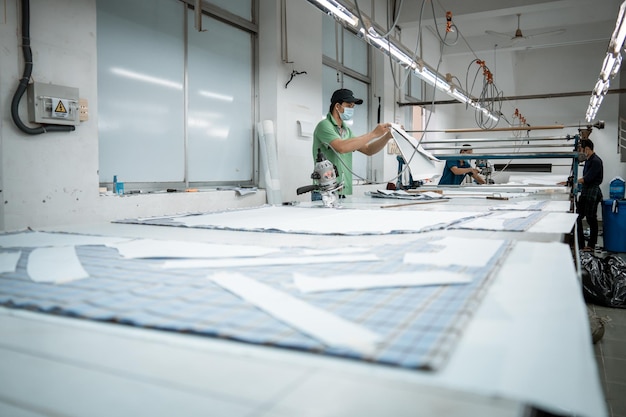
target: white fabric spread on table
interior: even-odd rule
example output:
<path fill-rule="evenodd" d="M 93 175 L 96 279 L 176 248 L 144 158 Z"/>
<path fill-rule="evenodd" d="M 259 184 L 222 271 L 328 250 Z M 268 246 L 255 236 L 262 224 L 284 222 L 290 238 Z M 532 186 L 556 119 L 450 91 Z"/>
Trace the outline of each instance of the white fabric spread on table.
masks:
<path fill-rule="evenodd" d="M 505 240 L 497 239 L 482 239 L 478 238 L 474 239 L 451 237 L 444 238 L 430 243 L 434 248 L 441 247 L 441 250 L 437 250 L 417 252 L 407 252 L 404 256 L 404 263 L 443 266 L 456 265 L 472 267 L 482 267 L 486 265 L 503 245 Z"/>
<path fill-rule="evenodd" d="M 237 230 L 275 230 L 285 232 L 324 234 L 382 234 L 396 232 L 419 232 L 442 227 L 461 220 L 485 215 L 487 213 L 467 212 L 451 212 L 447 211 L 422 213 L 411 211 L 397 211 L 370 209 L 334 209 L 318 207 L 292 207 L 272 206 L 240 211 L 233 211 L 195 215 L 174 218 L 174 221 L 189 227 L 202 227 L 225 228 Z"/>

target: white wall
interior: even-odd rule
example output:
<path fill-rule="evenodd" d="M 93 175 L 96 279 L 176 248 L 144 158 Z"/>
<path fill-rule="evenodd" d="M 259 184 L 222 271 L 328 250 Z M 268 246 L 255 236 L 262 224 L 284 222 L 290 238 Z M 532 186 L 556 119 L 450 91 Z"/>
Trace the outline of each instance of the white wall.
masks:
<path fill-rule="evenodd" d="M 296 198 L 296 188 L 310 184 L 313 167 L 311 152 L 311 138 L 298 136 L 297 121 L 305 121 L 315 125 L 323 116 L 320 112 L 322 96 L 321 83 L 322 64 L 321 59 L 322 14 L 306 1 L 287 1 L 287 34 L 288 58 L 293 64 L 283 63 L 281 59 L 281 40 L 280 1 L 264 2 L 260 10 L 260 95 L 260 120 L 273 120 L 276 128 L 281 191 L 283 201 L 310 199 L 310 193 Z M 292 70 L 307 72 L 297 76 L 285 87 Z"/>
<path fill-rule="evenodd" d="M 63 0 L 52 2 L 40 0 L 31 2 L 31 20 L 30 29 L 34 66 L 31 78 L 35 81 L 79 88 L 80 96 L 89 100 L 93 117 L 74 132 L 68 133 L 54 133 L 32 136 L 23 133 L 16 128 L 10 117 L 10 103 L 23 71 L 23 58 L 21 50 L 21 38 L 17 36 L 21 12 L 17 8 L 20 2 L 6 1 L 6 23 L 0 26 L 0 49 L 4 50 L 0 64 L 0 95 L 2 103 L 2 125 L 0 130 L 2 154 L 1 168 L 2 172 L 3 229 L 14 229 L 63 222 L 69 216 L 82 217 L 85 209 L 96 204 L 98 199 L 98 166 L 97 128 L 96 65 L 95 1 Z M 25 94 L 21 102 L 21 119 L 27 122 L 26 101 Z"/>

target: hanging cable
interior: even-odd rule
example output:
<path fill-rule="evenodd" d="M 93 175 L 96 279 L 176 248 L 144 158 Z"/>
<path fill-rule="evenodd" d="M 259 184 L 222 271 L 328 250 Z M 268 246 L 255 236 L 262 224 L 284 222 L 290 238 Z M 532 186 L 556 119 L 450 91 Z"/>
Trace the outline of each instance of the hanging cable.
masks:
<path fill-rule="evenodd" d="M 435 12 L 434 2 L 431 2 L 431 6 L 433 17 L 433 23 L 435 30 L 435 32 L 441 43 L 446 46 L 453 46 L 457 44 L 459 37 L 458 28 L 452 22 L 452 11 L 446 11 L 446 27 L 445 34 L 442 36 L 439 30 L 436 19 L 436 10 Z M 449 44 L 446 40 L 448 33 L 455 33 L 456 35 L 453 41 Z"/>
<path fill-rule="evenodd" d="M 12 118 L 16 126 L 23 132 L 32 135 L 40 134 L 50 132 L 66 132 L 75 130 L 75 126 L 71 125 L 49 125 L 43 124 L 39 127 L 33 128 L 26 126 L 22 121 L 19 115 L 19 104 L 24 93 L 27 89 L 32 72 L 33 66 L 32 51 L 30 47 L 30 15 L 29 0 L 21 0 L 22 12 L 22 50 L 24 58 L 24 68 L 23 75 L 20 81 L 11 103 L 11 112 Z"/>

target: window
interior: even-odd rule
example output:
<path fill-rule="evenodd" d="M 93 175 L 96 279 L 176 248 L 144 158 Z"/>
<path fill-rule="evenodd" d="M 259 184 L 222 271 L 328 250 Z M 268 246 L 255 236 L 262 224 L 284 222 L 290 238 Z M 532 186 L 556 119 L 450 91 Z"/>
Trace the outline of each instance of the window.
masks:
<path fill-rule="evenodd" d="M 176 0 L 97 0 L 98 58 L 99 156 L 100 182 L 111 182 L 114 174 L 126 183 L 137 183 L 147 189 L 194 185 L 249 184 L 254 182 L 254 49 L 255 30 L 230 23 L 225 17 L 217 19 L 206 14 L 202 16 L 202 32 L 194 28 L 194 11 L 186 3 Z M 237 18 L 249 19 L 253 13 L 252 0 L 233 2 L 218 1 L 216 5 Z"/>
<path fill-rule="evenodd" d="M 408 76 L 404 87 L 405 93 L 405 102 L 418 102 L 422 101 L 422 80 L 412 72 Z M 422 117 L 423 109 L 421 106 L 404 106 L 404 112 L 405 128 L 409 130 L 418 130 L 422 129 L 423 123 Z M 415 135 L 418 139 L 423 135 Z"/>
<path fill-rule="evenodd" d="M 369 72 L 369 49 L 367 43 L 335 22 L 331 17 L 325 16 L 323 20 L 323 70 L 322 74 L 323 100 L 321 114 L 325 116 L 329 110 L 331 94 L 337 89 L 344 88 L 352 90 L 355 96 L 364 99 L 364 104 L 357 107 L 354 115 L 352 129 L 354 134 L 358 136 L 367 133 L 370 129 L 369 104 L 369 87 L 370 83 Z M 368 178 L 368 167 L 369 157 L 356 151 L 353 155 L 353 162 L 354 180 Z"/>

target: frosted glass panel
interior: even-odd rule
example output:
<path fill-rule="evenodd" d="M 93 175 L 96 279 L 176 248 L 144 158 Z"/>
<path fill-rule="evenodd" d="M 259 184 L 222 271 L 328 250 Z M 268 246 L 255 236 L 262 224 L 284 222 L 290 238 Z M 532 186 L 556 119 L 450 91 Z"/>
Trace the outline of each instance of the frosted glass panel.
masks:
<path fill-rule="evenodd" d="M 420 78 L 419 78 L 415 75 L 411 74 L 410 85 L 410 90 L 409 95 L 414 98 L 421 100 L 422 98 L 422 82 Z"/>
<path fill-rule="evenodd" d="M 184 177 L 184 152 L 183 121 L 184 97 L 183 93 L 184 55 L 183 29 L 184 8 L 181 3 L 168 0 L 98 0 L 97 5 L 98 91 L 98 111 L 100 182 L 111 182 L 114 174 L 126 182 L 153 182 L 182 181 Z"/>
<path fill-rule="evenodd" d="M 361 74 L 366 75 L 368 74 L 368 63 L 367 54 L 368 48 L 366 43 L 361 39 L 357 37 L 350 32 L 342 28 L 344 32 L 344 65 L 349 68 Z"/>
<path fill-rule="evenodd" d="M 335 60 L 338 58 L 339 61 L 341 61 L 342 54 L 341 49 L 341 42 L 336 43 L 336 21 L 331 17 L 327 15 L 324 15 L 322 20 L 323 24 L 323 54 L 324 55 Z M 341 31 L 341 26 L 339 30 Z"/>
<path fill-rule="evenodd" d="M 209 3 L 213 4 L 219 7 L 243 18 L 248 20 L 252 20 L 251 12 L 252 10 L 251 0 L 210 0 Z"/>
<path fill-rule="evenodd" d="M 202 27 L 206 30 L 200 33 L 192 27 L 188 30 L 188 173 L 190 182 L 207 181 L 250 181 L 253 175 L 252 64 L 252 40 L 251 35 L 203 15 Z M 189 10 L 189 19 L 193 19 L 193 11 Z"/>

